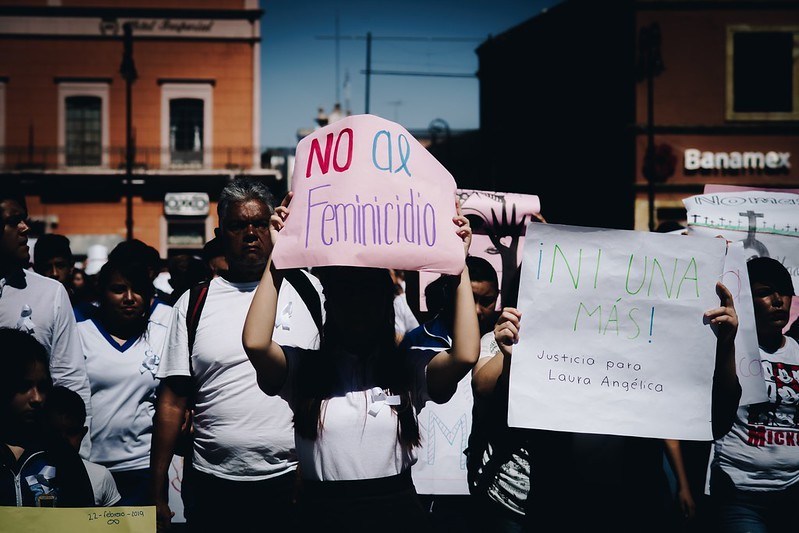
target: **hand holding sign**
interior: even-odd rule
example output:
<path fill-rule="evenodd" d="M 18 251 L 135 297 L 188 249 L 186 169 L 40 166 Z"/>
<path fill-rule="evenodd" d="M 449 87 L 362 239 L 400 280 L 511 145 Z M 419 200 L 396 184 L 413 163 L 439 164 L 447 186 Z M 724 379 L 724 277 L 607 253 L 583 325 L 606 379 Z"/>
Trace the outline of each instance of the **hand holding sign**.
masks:
<path fill-rule="evenodd" d="M 716 326 L 715 330 L 717 337 L 719 343 L 728 343 L 733 342 L 735 337 L 738 326 L 738 318 L 734 306 L 732 294 L 721 282 L 717 282 L 716 287 L 716 291 L 720 299 L 720 306 L 707 310 L 704 314 L 705 318 L 713 325 Z"/>
<path fill-rule="evenodd" d="M 464 246 L 464 258 L 468 253 L 472 239 L 472 230 L 468 219 L 462 213 L 460 203 L 456 198 L 455 203 L 457 215 L 453 218 L 453 221 L 458 227 L 457 235 L 463 240 Z"/>
<path fill-rule="evenodd" d="M 357 115 L 348 117 L 316 131 L 298 143 L 292 185 L 292 210 L 296 215 L 286 222 L 272 256 L 278 269 L 332 265 L 377 267 L 459 274 L 463 270 L 464 262 L 458 237 L 445 229 L 456 214 L 451 200 L 456 190 L 455 181 L 442 165 L 415 139 L 402 126 L 372 115 Z"/>
<path fill-rule="evenodd" d="M 505 307 L 495 325 L 494 332 L 495 339 L 499 348 L 505 356 L 509 356 L 513 345 L 518 343 L 521 317 L 521 313 L 518 309 L 511 307 Z"/>
<path fill-rule="evenodd" d="M 277 243 L 280 231 L 284 226 L 289 213 L 288 205 L 290 204 L 293 194 L 290 190 L 282 201 L 281 205 L 276 208 L 274 213 L 270 218 L 270 236 L 273 246 Z"/>

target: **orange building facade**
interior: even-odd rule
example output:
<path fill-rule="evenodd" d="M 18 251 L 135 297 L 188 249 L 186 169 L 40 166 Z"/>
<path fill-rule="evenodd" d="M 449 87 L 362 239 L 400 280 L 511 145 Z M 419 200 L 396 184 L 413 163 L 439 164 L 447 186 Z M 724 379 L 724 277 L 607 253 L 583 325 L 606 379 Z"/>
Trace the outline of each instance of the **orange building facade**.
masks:
<path fill-rule="evenodd" d="M 670 220 L 686 225 L 683 198 L 702 193 L 706 184 L 783 189 L 799 189 L 799 21 L 798 3 L 792 1 L 770 0 L 759 2 L 723 1 L 716 2 L 645 0 L 636 3 L 637 48 L 636 125 L 635 229 L 645 230 Z M 654 156 L 652 189 L 646 171 L 646 156 L 651 136 Z M 654 68 L 647 73 L 647 44 L 653 44 Z M 650 209 L 650 191 L 655 199 Z"/>
<path fill-rule="evenodd" d="M 29 214 L 38 232 L 56 232 L 69 236 L 75 255 L 85 254 L 88 245 L 99 243 L 111 246 L 127 237 L 138 238 L 159 249 L 162 256 L 201 248 L 216 227 L 215 200 L 225 183 L 237 175 L 255 175 L 270 185 L 282 177 L 276 171 L 260 169 L 260 17 L 257 0 L 133 0 L 123 3 L 83 0 L 5 2 L 0 9 L 0 179 L 21 182 L 27 195 Z"/>

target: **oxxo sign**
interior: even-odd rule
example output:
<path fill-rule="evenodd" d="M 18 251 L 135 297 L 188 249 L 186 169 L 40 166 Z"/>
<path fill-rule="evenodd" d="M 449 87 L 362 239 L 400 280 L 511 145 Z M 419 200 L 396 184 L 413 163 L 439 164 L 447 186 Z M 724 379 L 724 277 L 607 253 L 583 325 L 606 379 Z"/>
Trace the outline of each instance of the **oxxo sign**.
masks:
<path fill-rule="evenodd" d="M 783 152 L 769 151 L 765 153 L 752 151 L 742 152 L 719 152 L 701 151 L 693 148 L 684 150 L 684 168 L 689 171 L 702 170 L 718 170 L 767 169 L 771 170 L 784 169 L 790 169 L 790 152 Z"/>
<path fill-rule="evenodd" d="M 164 203 L 165 215 L 192 216 L 203 216 L 209 214 L 209 197 L 207 193 L 166 193 Z"/>

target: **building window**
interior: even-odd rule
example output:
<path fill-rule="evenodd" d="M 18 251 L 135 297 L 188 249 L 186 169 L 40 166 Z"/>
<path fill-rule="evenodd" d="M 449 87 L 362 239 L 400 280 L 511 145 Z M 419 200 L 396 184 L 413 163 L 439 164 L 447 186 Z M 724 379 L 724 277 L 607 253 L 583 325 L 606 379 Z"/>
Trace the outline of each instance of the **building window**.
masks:
<path fill-rule="evenodd" d="M 211 83 L 162 83 L 162 107 L 161 132 L 162 164 L 166 167 L 211 167 L 213 162 L 212 151 L 213 146 L 212 137 L 213 126 L 212 113 L 213 108 L 212 91 L 213 87 Z"/>
<path fill-rule="evenodd" d="M 171 99 L 169 104 L 170 122 L 170 154 L 172 163 L 180 165 L 193 164 L 201 165 L 203 160 L 203 111 L 204 103 L 202 99 L 188 98 Z"/>
<path fill-rule="evenodd" d="M 727 51 L 727 120 L 756 120 L 779 121 L 799 119 L 799 63 L 795 63 L 794 57 L 799 54 L 799 28 L 782 27 L 776 28 L 733 27 L 728 30 Z"/>
<path fill-rule="evenodd" d="M 102 102 L 100 98 L 93 96 L 72 96 L 65 99 L 66 112 L 65 153 L 67 166 L 100 166 L 102 159 L 102 125 L 101 112 Z"/>
<path fill-rule="evenodd" d="M 59 83 L 59 129 L 58 134 L 59 156 L 59 165 L 71 167 L 108 167 L 109 125 L 108 99 L 109 87 L 108 83 L 64 83 Z"/>

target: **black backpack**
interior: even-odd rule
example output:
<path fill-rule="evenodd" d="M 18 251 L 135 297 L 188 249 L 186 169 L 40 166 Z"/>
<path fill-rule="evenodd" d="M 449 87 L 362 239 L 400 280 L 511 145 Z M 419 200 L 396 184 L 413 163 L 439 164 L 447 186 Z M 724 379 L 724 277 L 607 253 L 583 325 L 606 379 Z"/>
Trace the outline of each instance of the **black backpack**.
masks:
<path fill-rule="evenodd" d="M 321 334 L 323 323 L 322 324 L 321 302 L 318 293 L 306 275 L 299 269 L 291 269 L 284 272 L 284 279 L 292 284 L 310 312 L 318 329 Z M 208 293 L 209 282 L 205 281 L 191 288 L 186 318 L 189 354 L 193 353 L 193 345 L 202 310 Z"/>

